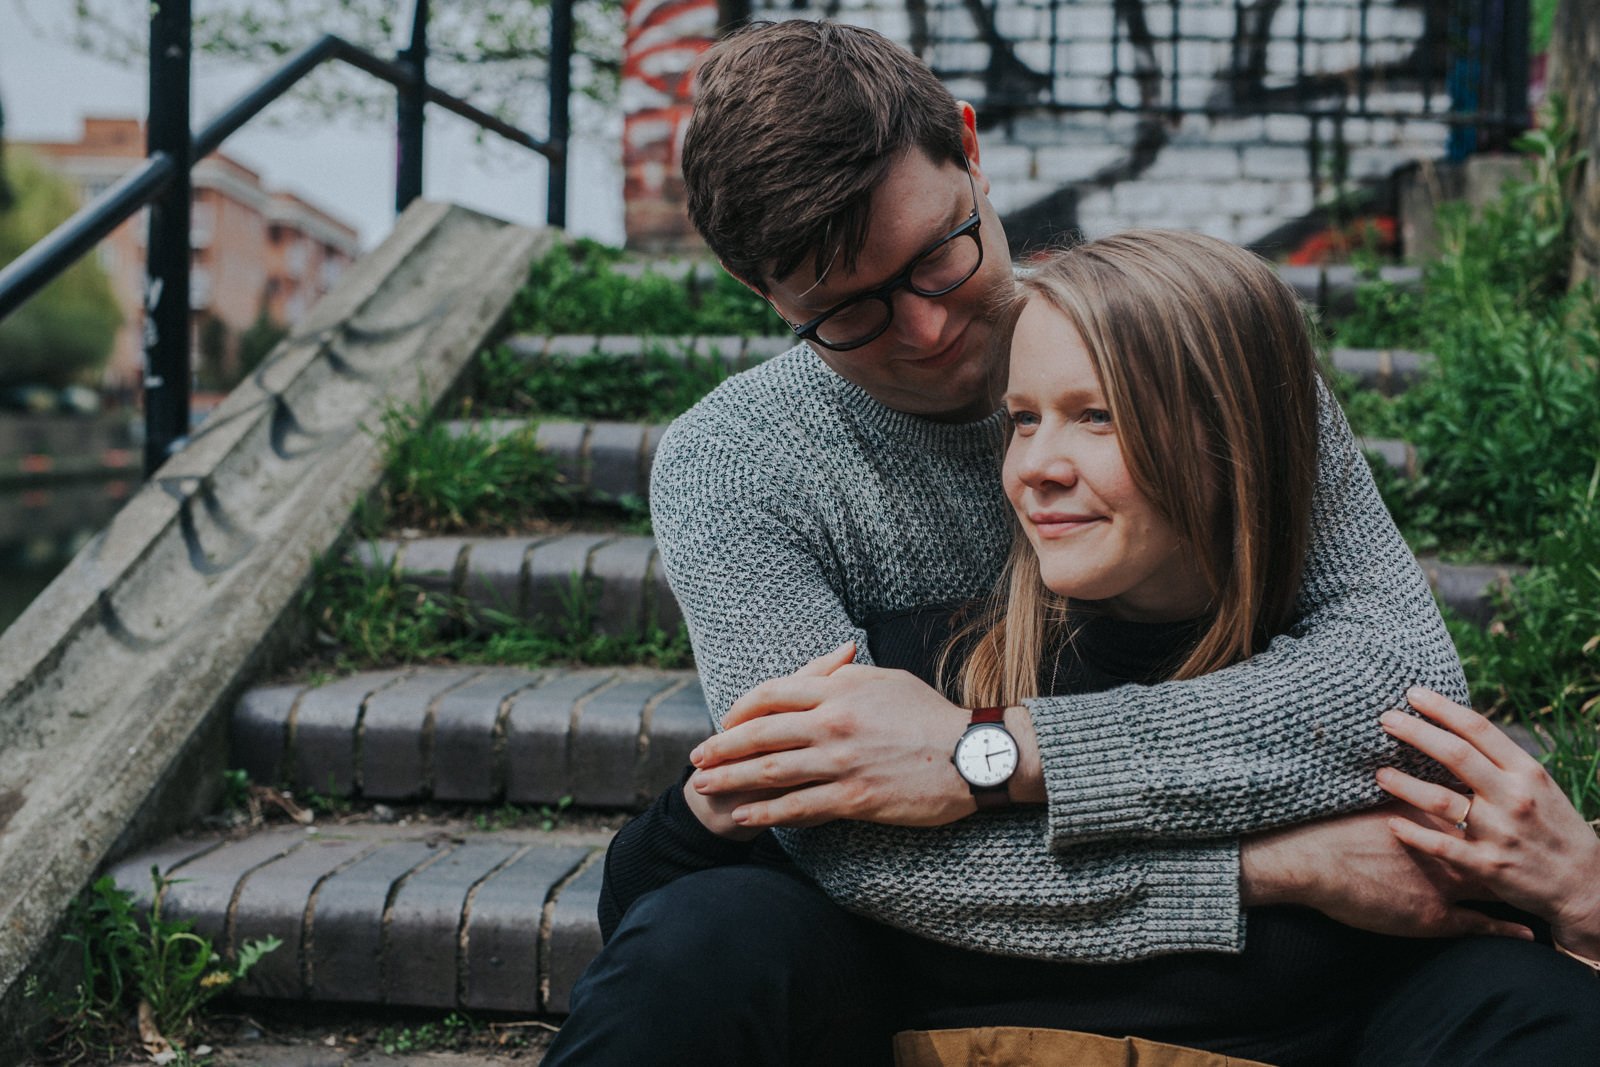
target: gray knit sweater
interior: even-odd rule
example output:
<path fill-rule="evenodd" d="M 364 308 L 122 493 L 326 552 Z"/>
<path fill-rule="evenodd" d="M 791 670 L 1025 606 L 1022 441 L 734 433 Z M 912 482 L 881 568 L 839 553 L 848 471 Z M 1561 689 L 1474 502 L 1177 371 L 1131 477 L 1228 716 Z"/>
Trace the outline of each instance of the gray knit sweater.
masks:
<path fill-rule="evenodd" d="M 1047 807 L 984 815 L 936 828 L 902 828 L 847 821 L 779 834 L 796 862 L 847 908 L 927 937 L 990 952 L 1051 959 L 1119 961 L 1175 950 L 1240 950 L 1244 931 L 1239 896 L 1238 835 L 1378 803 L 1373 771 L 1383 763 L 1408 763 L 1375 722 L 1414 683 L 1466 699 L 1461 668 L 1420 570 L 1392 524 L 1342 414 L 1325 394 L 1313 535 L 1296 627 L 1246 662 L 1199 679 L 1028 702 L 1040 743 L 1048 797 Z M 999 419 L 952 426 L 893 411 L 835 373 L 804 345 L 726 382 L 672 425 L 659 446 L 650 490 L 653 521 L 667 576 L 683 608 L 711 712 L 718 723 L 739 694 L 853 638 L 868 663 L 862 621 L 880 615 L 989 593 L 1009 546 L 1011 522 L 998 477 Z"/>

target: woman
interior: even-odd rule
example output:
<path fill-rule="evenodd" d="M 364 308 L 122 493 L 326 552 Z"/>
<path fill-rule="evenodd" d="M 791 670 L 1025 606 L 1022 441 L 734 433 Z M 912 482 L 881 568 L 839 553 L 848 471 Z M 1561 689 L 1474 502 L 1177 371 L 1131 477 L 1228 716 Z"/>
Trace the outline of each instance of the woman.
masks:
<path fill-rule="evenodd" d="M 897 667 L 950 684 L 965 707 L 1013 705 L 1035 695 L 1081 693 L 1199 675 L 1249 657 L 1291 624 L 1309 535 L 1316 455 L 1319 384 L 1312 341 L 1296 299 L 1263 261 L 1229 244 L 1191 234 L 1134 231 L 1052 256 L 1023 282 L 1023 299 L 1012 307 L 1004 485 L 1018 520 L 1018 538 L 1002 587 L 989 605 L 956 605 L 871 621 L 866 627 L 876 668 L 849 666 L 849 646 L 808 666 L 812 673 Z M 1356 1022 L 1382 984 L 1372 976 L 1431 952 L 1431 946 L 1363 933 L 1301 909 L 1263 908 L 1250 912 L 1246 952 L 1238 955 L 1194 953 L 1095 966 L 995 955 L 886 928 L 882 933 L 904 1003 L 903 1025 L 920 1030 L 1009 1025 L 1143 1037 L 1277 1063 L 1339 1063 L 1356 1038 Z M 692 786 L 668 791 L 648 814 L 620 832 L 608 856 L 601 922 L 608 933 L 633 900 L 663 881 L 712 863 L 788 864 L 770 835 L 741 843 L 737 803 L 721 803 Z"/>

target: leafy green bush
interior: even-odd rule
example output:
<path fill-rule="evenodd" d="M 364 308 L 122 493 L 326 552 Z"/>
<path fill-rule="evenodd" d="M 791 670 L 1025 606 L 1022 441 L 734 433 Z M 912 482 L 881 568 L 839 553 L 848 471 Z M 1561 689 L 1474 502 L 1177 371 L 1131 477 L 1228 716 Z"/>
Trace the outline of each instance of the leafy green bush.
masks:
<path fill-rule="evenodd" d="M 512 304 L 511 321 L 514 330 L 544 334 L 610 334 L 676 336 L 729 334 L 756 335 L 781 333 L 784 325 L 763 301 L 723 272 L 710 284 L 673 279 L 648 271 L 634 278 L 615 269 L 624 253 L 587 239 L 555 246 L 531 267 L 529 279 Z"/>
<path fill-rule="evenodd" d="M 76 382 L 88 383 L 109 358 L 122 315 L 107 276 L 93 257 L 83 258 L 0 324 L 0 386 L 36 383 L 61 387 Z M 77 211 L 77 200 L 71 188 L 24 154 L 15 151 L 7 156 L 6 167 L 16 195 L 14 205 L 0 214 L 0 266 L 9 263 Z"/>
<path fill-rule="evenodd" d="M 1500 606 L 1500 620 L 1486 630 L 1468 625 L 1452 627 L 1477 703 L 1516 714 L 1546 741 L 1550 754 L 1545 764 L 1589 820 L 1600 819 L 1600 747 L 1596 719 L 1600 717 L 1600 467 L 1598 463 L 1588 484 L 1562 513 L 1562 524 L 1540 545 L 1538 565 L 1514 583 Z"/>
<path fill-rule="evenodd" d="M 1562 188 L 1579 157 L 1570 150 L 1571 135 L 1558 123 L 1526 136 L 1522 146 L 1532 153 L 1527 181 L 1508 183 L 1500 199 L 1474 216 L 1463 204 L 1440 210 L 1445 249 L 1439 260 L 1425 267 L 1424 290 L 1415 295 L 1371 279 L 1359 289 L 1357 315 L 1339 327 L 1340 343 L 1422 349 L 1435 355 L 1434 369 L 1393 402 L 1371 403 L 1351 413 L 1361 432 L 1402 435 L 1417 447 L 1423 473 L 1419 479 L 1389 486 L 1388 500 L 1414 547 L 1485 556 L 1533 559 L 1538 545 L 1564 523 L 1566 510 L 1600 458 L 1600 306 L 1591 287 L 1567 290 L 1570 212 Z"/>
<path fill-rule="evenodd" d="M 486 409 L 585 420 L 665 422 L 677 417 L 729 376 L 730 370 L 720 359 L 688 353 L 675 354 L 661 345 L 650 345 L 637 359 L 596 353 L 574 359 L 521 357 L 504 345 L 489 349 L 480 356 L 477 398 Z"/>

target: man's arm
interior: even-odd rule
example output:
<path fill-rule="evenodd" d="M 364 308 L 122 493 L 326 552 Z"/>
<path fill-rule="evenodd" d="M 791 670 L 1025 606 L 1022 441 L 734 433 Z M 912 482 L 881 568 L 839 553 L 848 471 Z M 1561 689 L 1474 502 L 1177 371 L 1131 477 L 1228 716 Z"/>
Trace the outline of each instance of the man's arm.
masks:
<path fill-rule="evenodd" d="M 1300 655 L 1337 677 L 1335 700 L 1298 694 L 1294 654 L 1287 657 L 1288 677 L 1268 678 L 1264 693 L 1243 681 L 1242 706 L 1219 732 L 1216 718 L 1189 714 L 1170 738 L 1198 737 L 1199 748 L 1180 759 L 1189 793 L 1208 796 L 1208 819 L 1238 818 L 1244 830 L 1370 803 L 1373 767 L 1395 759 L 1374 720 L 1384 707 L 1382 694 L 1435 675 L 1410 667 L 1444 651 L 1459 686 L 1459 671 L 1425 587 L 1389 522 L 1341 415 L 1334 408 L 1324 417 L 1325 448 L 1318 497 L 1319 534 L 1307 575 L 1309 615 Z M 1110 844 L 1074 847 L 1071 864 L 1042 847 L 1044 823 L 1039 819 L 1031 840 L 1025 827 L 986 818 L 940 827 L 937 835 L 853 823 L 783 834 L 787 848 L 837 899 L 865 913 L 936 936 L 952 893 L 963 896 L 965 909 L 991 907 L 994 876 L 1038 903 L 1031 914 L 1060 941 L 1050 954 L 1123 950 L 1092 945 L 1109 937 L 1118 945 L 1143 944 L 1142 952 L 1237 945 L 1240 875 L 1235 844 L 1210 840 L 1167 845 Z M 805 507 L 778 512 L 773 500 L 809 501 L 802 486 L 771 483 L 766 472 L 746 470 L 747 450 L 690 433 L 669 435 L 660 452 L 652 492 L 657 533 L 668 572 L 688 618 L 709 703 L 718 722 L 739 693 L 847 640 L 863 638 L 834 590 L 848 586 L 842 564 L 829 556 L 827 530 L 809 526 Z M 1325 540 L 1347 545 L 1373 511 L 1417 585 L 1398 597 L 1385 584 L 1385 567 L 1355 579 L 1344 603 L 1317 592 L 1341 577 L 1330 565 Z M 1293 758 L 1307 749 L 1324 779 L 1330 763 L 1345 777 L 1340 784 L 1294 782 L 1283 804 L 1263 819 L 1252 798 L 1207 785 L 1206 776 Z M 1070 733 L 1075 702 L 1108 702 L 1109 714 L 1133 715 L 1164 689 L 1214 684 L 1225 672 L 1207 679 L 1045 702 L 1043 719 Z M 1364 648 L 1371 598 L 1390 603 L 1378 616 L 1410 622 L 1420 610 L 1425 632 L 1410 656 Z M 1379 744 L 1371 761 L 1349 761 L 1332 750 L 1368 729 Z M 1086 750 L 1137 762 L 1144 756 L 1105 735 L 1084 738 Z M 977 856 L 990 877 L 958 878 L 952 865 L 962 856 Z M 1308 730 L 1286 727 L 1283 711 L 1297 699 L 1314 721 Z M 906 714 L 900 706 L 857 708 L 862 720 Z M 1100 895 L 1094 922 L 1080 922 L 1096 886 Z M 1102 877 L 1108 864 L 1125 873 L 1120 882 Z M 1317 655 L 1318 644 L 1334 656 L 1332 669 Z M 1276 888 L 1263 883 L 1245 888 L 1265 895 Z M 1283 640 L 1267 656 L 1287 654 Z M 1085 836 L 1107 838 L 1091 826 Z"/>

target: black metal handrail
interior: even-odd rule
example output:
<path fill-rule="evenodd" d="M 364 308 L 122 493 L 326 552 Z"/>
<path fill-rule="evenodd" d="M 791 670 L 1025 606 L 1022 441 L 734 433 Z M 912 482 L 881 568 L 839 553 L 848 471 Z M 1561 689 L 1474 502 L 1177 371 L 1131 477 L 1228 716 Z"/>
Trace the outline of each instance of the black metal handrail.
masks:
<path fill-rule="evenodd" d="M 145 471 L 147 477 L 185 440 L 188 426 L 189 351 L 188 346 L 189 169 L 325 61 L 339 60 L 397 87 L 401 100 L 396 196 L 397 213 L 421 193 L 423 103 L 433 103 L 549 160 L 547 223 L 564 227 L 573 0 L 556 0 L 551 6 L 550 136 L 542 140 L 427 82 L 425 68 L 428 3 L 418 0 L 413 11 L 410 46 L 394 61 L 386 60 L 335 35 L 326 35 L 301 49 L 192 136 L 183 117 L 188 113 L 190 5 L 186 0 L 168 0 L 153 9 L 151 32 L 151 97 L 147 159 L 0 270 L 0 320 L 11 314 L 143 207 L 152 206 L 146 300 Z"/>

